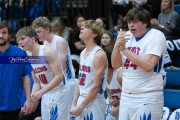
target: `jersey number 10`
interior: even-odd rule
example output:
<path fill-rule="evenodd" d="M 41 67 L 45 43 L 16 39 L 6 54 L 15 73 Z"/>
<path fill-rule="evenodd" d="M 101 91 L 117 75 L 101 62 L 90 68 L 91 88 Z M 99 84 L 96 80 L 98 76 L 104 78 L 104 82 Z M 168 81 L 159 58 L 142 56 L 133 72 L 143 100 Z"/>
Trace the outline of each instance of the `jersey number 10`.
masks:
<path fill-rule="evenodd" d="M 39 75 L 39 77 L 40 81 L 44 84 L 48 83 L 47 82 L 46 76 L 43 74 Z"/>

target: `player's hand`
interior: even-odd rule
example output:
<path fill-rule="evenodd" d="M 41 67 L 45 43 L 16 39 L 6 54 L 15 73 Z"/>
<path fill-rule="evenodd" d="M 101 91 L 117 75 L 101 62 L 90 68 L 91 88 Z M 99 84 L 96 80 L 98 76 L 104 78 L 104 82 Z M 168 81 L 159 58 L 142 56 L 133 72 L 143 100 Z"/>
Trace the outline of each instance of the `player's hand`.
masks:
<path fill-rule="evenodd" d="M 24 113 L 25 111 L 24 115 L 30 114 L 31 112 L 31 101 L 30 100 L 26 100 L 25 104 L 24 105 Z"/>
<path fill-rule="evenodd" d="M 115 44 L 115 48 L 116 47 L 120 48 L 120 46 L 129 41 L 127 40 L 130 40 L 130 38 L 124 38 L 129 35 L 125 33 L 127 32 L 122 31 L 122 30 L 121 28 L 119 32 L 118 30 L 118 34 L 117 39 Z"/>
<path fill-rule="evenodd" d="M 119 105 L 119 101 L 115 96 L 114 98 L 110 98 L 109 100 L 109 104 L 115 107 Z"/>
<path fill-rule="evenodd" d="M 109 110 L 110 114 L 115 117 L 119 114 L 119 107 L 115 108 L 113 108 Z"/>
<path fill-rule="evenodd" d="M 82 110 L 78 107 L 72 106 L 70 112 L 71 115 L 78 116 L 82 113 Z"/>
<path fill-rule="evenodd" d="M 31 100 L 33 104 L 34 101 L 38 101 L 41 97 L 42 98 L 43 93 L 40 91 L 38 91 L 36 92 L 31 95 Z"/>

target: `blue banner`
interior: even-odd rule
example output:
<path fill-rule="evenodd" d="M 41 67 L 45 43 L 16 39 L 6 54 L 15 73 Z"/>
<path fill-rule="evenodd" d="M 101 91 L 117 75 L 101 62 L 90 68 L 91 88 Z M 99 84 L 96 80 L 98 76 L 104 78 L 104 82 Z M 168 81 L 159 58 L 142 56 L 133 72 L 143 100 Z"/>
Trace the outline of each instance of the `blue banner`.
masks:
<path fill-rule="evenodd" d="M 0 64 L 47 64 L 46 60 L 50 57 L 46 56 L 0 56 Z"/>

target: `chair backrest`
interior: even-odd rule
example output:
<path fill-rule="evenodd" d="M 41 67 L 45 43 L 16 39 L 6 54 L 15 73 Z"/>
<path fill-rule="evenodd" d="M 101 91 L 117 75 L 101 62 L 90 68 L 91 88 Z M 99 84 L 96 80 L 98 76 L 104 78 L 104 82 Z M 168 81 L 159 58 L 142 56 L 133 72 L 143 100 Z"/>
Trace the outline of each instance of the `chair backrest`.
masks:
<path fill-rule="evenodd" d="M 180 17 L 180 5 L 174 5 L 174 9 L 179 15 Z"/>
<path fill-rule="evenodd" d="M 179 120 L 180 118 L 180 109 L 178 109 L 174 111 L 171 115 L 169 119 L 170 120 Z"/>
<path fill-rule="evenodd" d="M 170 108 L 166 107 L 163 107 L 162 115 L 160 120 L 169 120 L 169 118 L 172 112 Z"/>
<path fill-rule="evenodd" d="M 179 83 L 180 75 L 180 69 L 163 69 L 167 72 L 166 77 L 167 77 L 166 84 L 167 85 L 169 85 L 180 86 L 180 81 Z"/>

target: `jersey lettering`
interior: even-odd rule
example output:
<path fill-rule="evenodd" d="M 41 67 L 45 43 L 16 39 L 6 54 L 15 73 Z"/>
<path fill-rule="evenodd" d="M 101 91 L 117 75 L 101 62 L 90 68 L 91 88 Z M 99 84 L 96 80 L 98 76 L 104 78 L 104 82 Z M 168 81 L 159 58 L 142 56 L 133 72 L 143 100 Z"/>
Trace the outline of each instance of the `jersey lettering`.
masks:
<path fill-rule="evenodd" d="M 79 65 L 79 71 L 91 72 L 90 71 L 90 67 L 88 66 L 83 65 Z"/>
<path fill-rule="evenodd" d="M 112 95 L 116 93 L 120 93 L 122 91 L 119 89 L 110 89 L 108 90 L 111 94 Z"/>
<path fill-rule="evenodd" d="M 47 82 L 46 76 L 44 74 L 40 74 L 42 75 L 39 75 L 39 80 L 44 84 L 48 83 Z"/>
<path fill-rule="evenodd" d="M 42 72 L 47 71 L 47 70 L 46 66 L 42 66 L 44 67 L 41 67 L 33 69 L 34 74 L 36 74 Z"/>
<path fill-rule="evenodd" d="M 133 63 L 127 58 L 125 62 L 124 67 L 127 69 L 130 67 L 128 66 L 133 67 L 133 69 L 137 69 L 137 65 Z M 139 55 L 140 48 L 138 47 L 127 47 L 127 49 L 136 54 Z"/>

